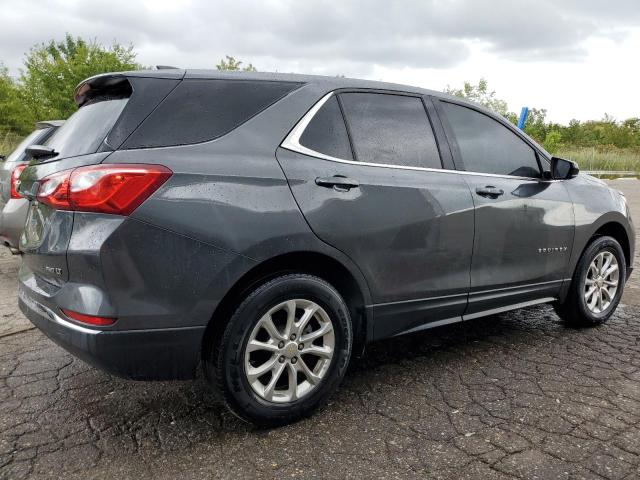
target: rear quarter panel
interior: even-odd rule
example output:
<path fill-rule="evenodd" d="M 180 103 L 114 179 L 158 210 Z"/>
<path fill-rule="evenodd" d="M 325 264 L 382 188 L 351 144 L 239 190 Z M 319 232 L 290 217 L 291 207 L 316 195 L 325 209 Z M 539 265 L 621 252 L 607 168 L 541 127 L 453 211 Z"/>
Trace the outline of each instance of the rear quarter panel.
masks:
<path fill-rule="evenodd" d="M 308 87 L 302 87 L 248 121 L 232 132 L 214 141 L 182 146 L 115 151 L 104 163 L 137 163 L 160 164 L 169 167 L 174 173 L 170 180 L 132 214 L 133 218 L 166 228 L 258 261 L 280 253 L 305 246 L 303 238 L 308 238 L 309 230 L 293 198 L 284 175 L 275 157 L 276 149 L 294 124 L 321 94 L 307 91 Z"/>

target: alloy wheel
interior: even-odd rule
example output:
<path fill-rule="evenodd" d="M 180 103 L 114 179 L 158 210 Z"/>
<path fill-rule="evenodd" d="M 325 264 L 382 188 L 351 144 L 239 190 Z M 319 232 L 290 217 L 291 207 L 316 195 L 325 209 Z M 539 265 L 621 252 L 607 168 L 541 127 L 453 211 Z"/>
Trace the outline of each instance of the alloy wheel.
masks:
<path fill-rule="evenodd" d="M 332 322 L 325 310 L 315 302 L 303 299 L 291 299 L 274 306 L 260 318 L 250 335 L 245 350 L 245 375 L 254 392 L 263 399 L 274 403 L 292 402 L 308 394 L 317 387 L 329 370 L 335 347 L 335 336 Z"/>
<path fill-rule="evenodd" d="M 619 284 L 619 267 L 618 262 L 614 254 L 608 251 L 600 251 L 592 261 L 587 271 L 584 290 L 584 298 L 588 309 L 594 313 L 601 313 L 608 309 L 615 297 Z"/>

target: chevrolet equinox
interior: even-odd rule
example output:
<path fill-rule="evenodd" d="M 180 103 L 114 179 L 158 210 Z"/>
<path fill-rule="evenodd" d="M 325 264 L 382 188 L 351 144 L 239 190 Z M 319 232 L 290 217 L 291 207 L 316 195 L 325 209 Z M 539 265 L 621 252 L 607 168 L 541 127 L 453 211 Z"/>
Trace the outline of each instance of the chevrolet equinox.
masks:
<path fill-rule="evenodd" d="M 541 303 L 552 303 L 560 317 L 573 326 L 599 325 L 611 317 L 619 302 L 634 259 L 634 228 L 624 196 L 598 180 L 580 173 L 575 163 L 552 156 L 506 120 L 474 104 L 433 91 L 399 85 L 349 79 L 293 75 L 172 69 L 98 75 L 81 82 L 74 95 L 79 108 L 46 144 L 29 146 L 30 164 L 21 174 L 18 193 L 29 199 L 29 211 L 19 248 L 25 253 L 19 276 L 19 304 L 26 316 L 51 339 L 80 358 L 115 375 L 138 380 L 193 379 L 199 366 L 226 405 L 238 416 L 261 426 L 281 425 L 305 417 L 325 402 L 343 378 L 351 356 L 362 352 L 368 342 Z"/>

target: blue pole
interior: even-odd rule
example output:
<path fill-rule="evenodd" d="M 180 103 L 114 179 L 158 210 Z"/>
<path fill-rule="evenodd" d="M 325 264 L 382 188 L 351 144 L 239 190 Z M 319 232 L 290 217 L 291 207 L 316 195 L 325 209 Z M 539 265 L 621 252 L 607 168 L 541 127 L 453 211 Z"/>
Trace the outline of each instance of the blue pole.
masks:
<path fill-rule="evenodd" d="M 518 128 L 522 130 L 524 128 L 528 114 L 529 109 L 525 106 L 526 107 L 522 107 L 521 113 L 517 124 Z"/>

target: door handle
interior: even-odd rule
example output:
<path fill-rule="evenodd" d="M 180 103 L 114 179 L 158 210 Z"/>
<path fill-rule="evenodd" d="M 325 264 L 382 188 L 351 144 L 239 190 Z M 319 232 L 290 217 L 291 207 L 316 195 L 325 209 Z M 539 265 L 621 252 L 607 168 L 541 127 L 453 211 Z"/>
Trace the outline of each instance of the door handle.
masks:
<path fill-rule="evenodd" d="M 495 187 L 495 186 L 488 185 L 488 186 L 476 188 L 476 193 L 480 196 L 491 198 L 495 199 L 504 194 L 504 191 Z"/>
<path fill-rule="evenodd" d="M 353 188 L 359 188 L 359 182 L 355 180 L 351 179 L 347 177 L 337 175 L 330 177 L 319 177 L 315 179 L 315 183 L 319 186 L 329 188 L 333 188 L 338 191 L 348 191 Z"/>

